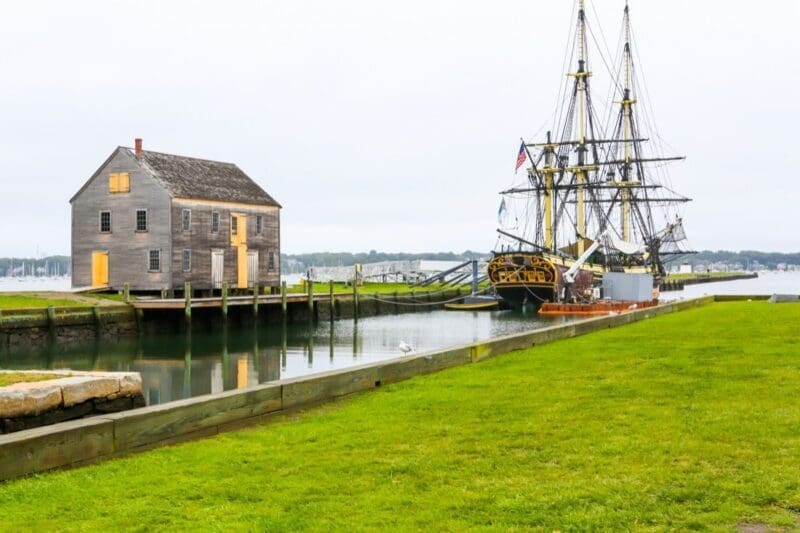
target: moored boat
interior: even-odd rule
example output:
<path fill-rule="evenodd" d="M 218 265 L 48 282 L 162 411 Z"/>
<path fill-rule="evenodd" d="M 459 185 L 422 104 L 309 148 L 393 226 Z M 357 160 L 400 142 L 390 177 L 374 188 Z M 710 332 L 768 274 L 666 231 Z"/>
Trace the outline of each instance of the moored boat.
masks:
<path fill-rule="evenodd" d="M 575 68 L 567 75 L 573 80 L 556 108 L 554 128 L 539 142 L 521 142 L 516 168 L 525 167 L 524 181 L 504 190 L 499 215 L 501 225 L 508 217 L 509 205 L 519 207 L 511 224 L 498 229 L 500 237 L 488 269 L 488 276 L 496 292 L 512 306 L 530 305 L 537 308 L 546 302 L 587 301 L 598 298 L 597 288 L 604 272 L 650 273 L 654 281 L 653 297 L 658 298 L 658 285 L 665 272 L 666 262 L 689 253 L 682 244 L 686 239 L 677 207 L 690 200 L 672 191 L 663 165 L 671 161 L 682 160 L 683 156 L 666 156 L 647 146 L 649 132 L 645 126 L 654 122 L 648 117 L 640 118 L 636 105 L 640 99 L 640 78 L 633 62 L 630 11 L 626 2 L 623 20 L 623 43 L 620 50 L 621 64 L 611 73 L 616 93 L 604 120 L 598 114 L 591 90 L 585 0 L 577 0 L 577 18 L 572 46 Z"/>

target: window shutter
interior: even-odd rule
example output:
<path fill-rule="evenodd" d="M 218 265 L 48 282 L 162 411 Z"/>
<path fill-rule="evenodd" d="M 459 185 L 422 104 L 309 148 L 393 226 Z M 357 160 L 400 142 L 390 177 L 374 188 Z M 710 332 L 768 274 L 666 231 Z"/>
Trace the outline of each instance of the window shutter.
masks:
<path fill-rule="evenodd" d="M 109 192 L 114 193 L 119 192 L 119 173 L 110 173 L 109 176 Z"/>

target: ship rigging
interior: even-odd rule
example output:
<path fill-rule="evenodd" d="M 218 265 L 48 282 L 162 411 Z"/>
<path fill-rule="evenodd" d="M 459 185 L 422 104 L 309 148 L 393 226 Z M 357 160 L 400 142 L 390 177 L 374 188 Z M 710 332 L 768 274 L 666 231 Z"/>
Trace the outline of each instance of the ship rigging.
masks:
<path fill-rule="evenodd" d="M 498 246 L 488 268 L 490 278 L 498 293 L 513 304 L 558 301 L 564 285 L 563 276 L 594 242 L 586 236 L 602 234 L 633 244 L 638 253 L 624 254 L 610 247 L 599 247 L 577 272 L 571 294 L 580 296 L 593 286 L 603 271 L 616 270 L 653 273 L 656 280 L 665 274 L 665 263 L 675 256 L 690 253 L 682 246 L 686 239 L 676 207 L 691 200 L 674 192 L 670 186 L 665 164 L 685 158 L 677 155 L 663 155 L 649 138 L 660 140 L 653 128 L 655 121 L 639 111 L 641 77 L 634 62 L 633 37 L 629 5 L 625 4 L 622 27 L 622 44 L 616 69 L 610 72 L 614 97 L 604 122 L 598 118 L 592 91 L 585 0 L 577 0 L 577 17 L 571 46 L 574 68 L 566 74 L 570 81 L 559 104 L 553 129 L 539 142 L 521 142 L 519 163 L 527 161 L 525 181 L 502 191 L 503 199 L 522 205 L 524 228 L 499 228 Z"/>

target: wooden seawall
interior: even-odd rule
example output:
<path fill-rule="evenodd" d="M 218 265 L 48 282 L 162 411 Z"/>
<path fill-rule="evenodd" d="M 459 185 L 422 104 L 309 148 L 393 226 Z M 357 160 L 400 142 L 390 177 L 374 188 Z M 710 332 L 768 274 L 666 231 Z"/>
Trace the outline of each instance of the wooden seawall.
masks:
<path fill-rule="evenodd" d="M 704 305 L 714 301 L 714 296 L 670 303 L 612 316 L 594 318 L 425 353 L 416 354 L 370 364 L 298 378 L 275 381 L 244 389 L 228 391 L 114 414 L 98 416 L 0 436 L 0 481 L 52 469 L 73 467 L 159 446 L 213 435 L 270 419 L 282 413 L 332 400 L 347 395 L 368 391 L 380 386 L 456 366 L 469 364 L 502 354 L 678 311 Z"/>

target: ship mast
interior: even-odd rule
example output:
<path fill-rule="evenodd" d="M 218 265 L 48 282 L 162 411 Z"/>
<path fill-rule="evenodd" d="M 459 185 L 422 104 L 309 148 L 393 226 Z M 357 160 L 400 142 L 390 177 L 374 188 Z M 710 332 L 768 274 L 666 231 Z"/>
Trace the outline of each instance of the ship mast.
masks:
<path fill-rule="evenodd" d="M 578 21 L 578 38 L 579 54 L 577 71 L 569 75 L 575 77 L 577 84 L 578 121 L 578 144 L 577 148 L 578 158 L 577 165 L 574 169 L 577 186 L 576 193 L 576 222 L 577 244 L 577 256 L 583 255 L 584 250 L 584 240 L 586 231 L 585 208 L 585 193 L 584 186 L 586 182 L 585 156 L 586 152 L 586 120 L 587 108 L 586 104 L 587 78 L 592 74 L 586 70 L 586 36 L 585 13 L 585 0 L 579 0 Z"/>
<path fill-rule="evenodd" d="M 625 37 L 624 50 L 625 72 L 625 84 L 623 92 L 623 99 L 619 102 L 622 106 L 623 116 L 624 163 L 622 168 L 621 209 L 622 240 L 631 242 L 631 192 L 629 186 L 639 183 L 630 180 L 630 173 L 633 147 L 632 138 L 632 107 L 636 100 L 631 97 L 632 76 L 631 39 L 631 34 L 629 14 L 629 7 L 626 1 L 624 12 L 624 27 Z"/>
<path fill-rule="evenodd" d="M 555 193 L 554 188 L 554 174 L 558 169 L 553 164 L 553 158 L 555 150 L 555 146 L 552 142 L 550 130 L 547 133 L 547 143 L 543 148 L 545 156 L 545 162 L 543 170 L 544 178 L 544 230 L 545 248 L 551 251 L 555 251 L 555 244 L 553 222 L 553 217 L 554 197 Z"/>

